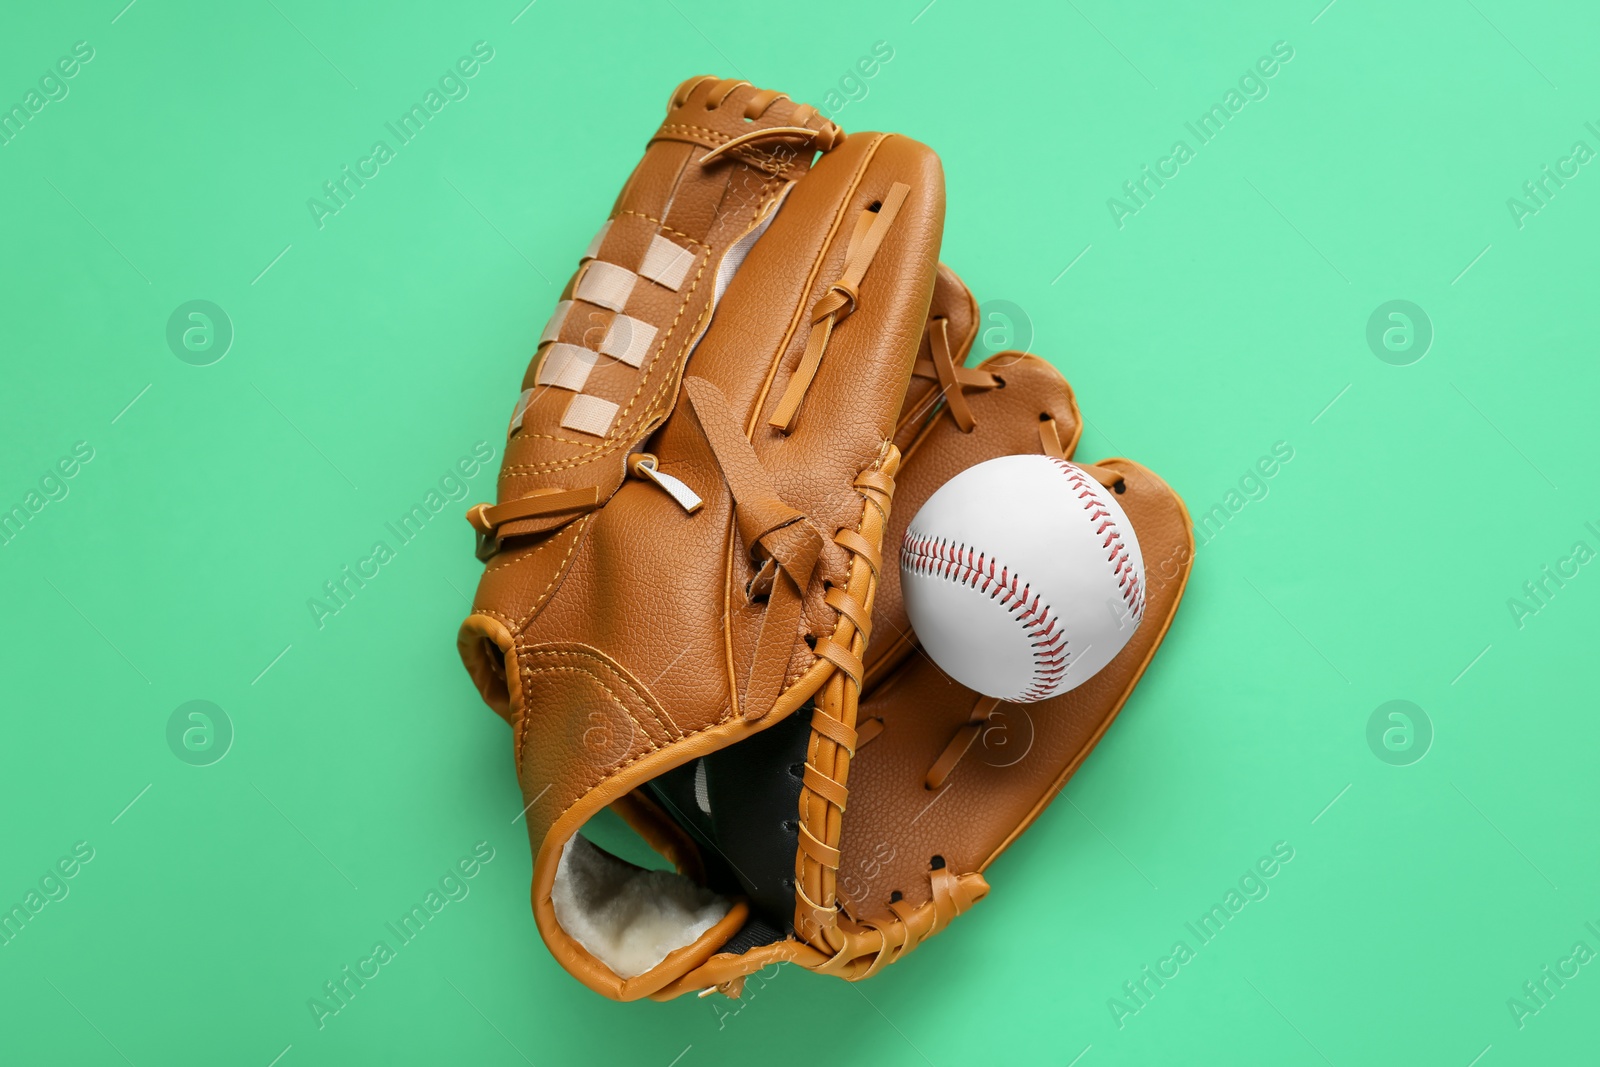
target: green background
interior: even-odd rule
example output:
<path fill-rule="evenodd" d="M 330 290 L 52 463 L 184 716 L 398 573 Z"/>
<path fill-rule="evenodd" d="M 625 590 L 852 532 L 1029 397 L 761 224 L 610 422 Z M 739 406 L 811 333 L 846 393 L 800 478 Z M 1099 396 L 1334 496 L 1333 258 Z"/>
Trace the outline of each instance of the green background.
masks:
<path fill-rule="evenodd" d="M 1520 1024 L 1507 1002 L 1583 942 L 1600 952 L 1595 696 L 1600 566 L 1577 564 L 1575 542 L 1600 550 L 1600 476 L 1595 471 L 1597 166 L 1590 162 L 1520 225 L 1506 202 L 1600 127 L 1592 7 L 1486 0 L 1396 6 L 1359 0 L 1183 5 L 822 2 L 789 9 L 699 2 L 354 4 L 107 1 L 10 6 L 0 33 L 0 103 L 16 105 L 79 40 L 95 54 L 0 152 L 3 403 L 0 510 L 20 506 L 79 441 L 94 454 L 0 551 L 4 692 L 0 905 L 19 903 L 78 841 L 94 855 L 0 952 L 0 1015 L 7 1062 L 178 1064 L 531 1063 L 1014 1063 L 1537 1064 L 1591 1059 L 1600 1030 L 1600 966 L 1589 964 Z M 461 510 L 492 492 L 485 470 L 320 629 L 306 601 L 361 558 L 481 440 L 495 451 L 538 330 L 680 79 L 730 73 L 834 108 L 844 128 L 905 131 L 942 153 L 950 195 L 944 256 L 984 302 L 991 346 L 1024 342 L 1067 372 L 1088 419 L 1079 456 L 1130 455 L 1162 473 L 1199 515 L 1220 504 L 1173 631 L 1120 721 L 1054 807 L 990 872 L 994 895 L 906 962 L 856 987 L 785 967 L 746 998 L 615 1005 L 586 990 L 548 958 L 527 909 L 530 863 L 504 725 L 477 700 L 452 646 L 477 570 Z M 306 1004 L 482 840 L 495 859 L 322 1030 Z M 479 40 L 494 58 L 321 229 L 306 205 Z M 220 305 L 235 333 L 224 359 L 191 366 L 167 345 L 168 317 L 192 299 Z M 168 747 L 167 721 L 191 699 L 219 705 L 234 732 L 224 759 L 193 767 Z M 1423 359 L 1393 366 L 1367 344 L 1368 317 L 1394 298 L 1422 307 L 1434 335 Z M 1280 841 L 1295 854 L 1210 945 L 1185 930 Z M 1206 146 L 1185 130 L 1281 40 L 1294 55 Z M 1195 157 L 1119 227 L 1107 201 L 1183 139 Z M 1183 939 L 1196 956 L 1121 1025 L 1109 1001 Z M 1397 698 L 1421 708 L 1397 754 L 1366 740 L 1374 710 Z M 1566 560 L 1579 569 L 1540 604 L 1522 588 Z M 1294 456 L 1263 484 L 1241 480 L 1281 441 Z M 894 56 L 859 83 L 849 73 L 881 40 Z"/>

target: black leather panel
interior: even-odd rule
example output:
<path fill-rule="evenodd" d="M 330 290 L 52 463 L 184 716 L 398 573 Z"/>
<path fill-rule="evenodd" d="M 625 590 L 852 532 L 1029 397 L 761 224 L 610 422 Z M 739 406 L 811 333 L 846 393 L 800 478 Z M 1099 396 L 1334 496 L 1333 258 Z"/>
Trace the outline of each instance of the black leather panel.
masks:
<path fill-rule="evenodd" d="M 738 744 L 657 777 L 648 787 L 670 815 L 703 845 L 710 887 L 721 892 L 739 892 L 750 899 L 754 915 L 786 934 L 792 930 L 794 903 L 793 879 L 798 842 L 798 806 L 802 770 L 809 741 L 810 705 L 794 716 Z M 711 813 L 703 814 L 694 796 L 697 767 L 705 765 L 705 785 Z"/>
<path fill-rule="evenodd" d="M 798 841 L 798 805 L 802 771 L 810 736 L 810 706 L 788 719 L 740 743 L 706 757 L 708 791 L 718 847 L 739 878 L 756 911 L 786 932 L 792 929 L 795 902 L 793 882 Z"/>

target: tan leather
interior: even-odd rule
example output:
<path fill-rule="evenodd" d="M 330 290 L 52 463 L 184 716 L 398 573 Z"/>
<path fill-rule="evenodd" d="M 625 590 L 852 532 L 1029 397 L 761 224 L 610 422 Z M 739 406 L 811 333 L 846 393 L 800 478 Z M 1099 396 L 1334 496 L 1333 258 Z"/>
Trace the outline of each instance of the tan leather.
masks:
<path fill-rule="evenodd" d="M 930 906 L 936 896 L 930 877 L 935 856 L 949 870 L 980 873 L 1038 815 L 1094 746 L 1131 693 L 1172 622 L 1193 561 L 1192 527 L 1182 501 L 1157 476 L 1130 460 L 1115 459 L 1084 467 L 1107 484 L 1121 483 L 1120 502 L 1138 532 L 1147 570 L 1147 601 L 1143 623 L 1112 663 L 1080 687 L 1047 702 L 1025 705 L 998 704 L 958 685 L 917 649 L 900 598 L 897 568 L 887 568 L 879 585 L 866 689 L 859 711 L 860 726 L 873 724 L 871 744 L 862 745 L 852 766 L 851 815 L 842 834 L 839 878 L 849 913 L 863 921 L 896 915 L 906 907 Z M 1071 389 L 1056 369 L 1033 355 L 1004 351 L 980 364 L 1004 385 L 967 394 L 975 426 L 971 431 L 937 411 L 907 444 L 887 545 L 897 546 L 921 504 L 951 476 L 998 455 L 1053 452 L 1070 457 L 1081 435 L 1081 421 Z"/>
<path fill-rule="evenodd" d="M 1020 714 L 953 685 L 918 651 L 900 600 L 898 554 L 907 521 L 949 476 L 989 457 L 1031 451 L 1070 456 L 1082 429 L 1071 390 L 1048 362 L 1016 351 L 965 366 L 979 326 L 976 302 L 957 276 L 937 261 L 944 211 L 942 169 L 930 149 L 897 135 L 843 133 L 810 108 L 742 82 L 705 77 L 680 84 L 601 235 L 562 293 L 563 305 L 525 375 L 494 502 L 469 511 L 486 567 L 457 647 L 484 700 L 509 723 L 534 860 L 531 908 L 554 958 L 594 990 L 619 1001 L 718 990 L 737 996 L 746 975 L 779 960 L 857 981 L 904 957 L 988 894 L 984 868 L 1043 808 L 1121 708 L 1172 620 L 1193 553 L 1181 502 L 1153 475 L 1129 461 L 1109 460 L 1095 476 L 1119 482 L 1147 560 L 1168 560 L 1171 577 L 1150 576 L 1145 623 L 1113 665 L 1071 694 L 1028 708 L 1033 740 L 1025 759 L 995 767 L 993 731 Z M 706 866 L 695 838 L 642 788 L 655 777 L 771 727 L 812 703 L 800 788 L 792 936 L 736 954 L 722 950 L 751 914 L 746 901 L 645 973 L 623 980 L 562 929 L 550 897 L 562 848 L 590 817 L 609 805 L 683 875 L 705 884 Z M 719 298 L 717 279 L 745 248 L 749 253 Z"/>
<path fill-rule="evenodd" d="M 620 980 L 559 927 L 549 896 L 562 847 L 589 817 L 664 771 L 766 729 L 815 697 L 813 763 L 824 772 L 836 764 L 852 722 L 866 640 L 853 620 L 829 603 L 830 590 L 844 590 L 852 604 L 871 605 L 898 454 L 891 441 L 933 294 L 944 207 L 942 168 L 928 148 L 896 135 L 820 133 L 804 152 L 782 151 L 793 127 L 827 130 L 816 113 L 774 96 L 751 122 L 757 91 L 744 84 L 694 79 L 675 93 L 668 117 L 619 198 L 597 258 L 582 266 L 563 296 L 573 301 L 557 343 L 592 346 L 613 313 L 655 326 L 655 346 L 638 368 L 600 358 L 582 389 L 618 406 L 607 436 L 588 440 L 560 427 L 570 390 L 537 391 L 507 445 L 496 508 L 546 492 L 597 488 L 601 506 L 591 511 L 517 517 L 496 525 L 494 549 L 457 644 L 485 700 L 510 721 L 535 861 L 531 901 L 539 930 L 558 961 L 593 988 L 619 1000 L 657 994 L 708 959 L 743 919 L 743 908 L 636 979 Z M 654 239 L 663 235 L 695 256 L 678 291 L 637 281 L 620 312 L 588 304 L 579 294 L 585 272 L 641 271 Z M 843 279 L 850 286 L 851 311 L 836 321 L 787 434 L 767 425 L 807 346 L 815 311 Z M 824 786 L 804 822 L 816 841 L 801 890 L 828 899 L 840 822 Z M 782 205 L 713 310 L 707 292 L 720 256 L 781 198 Z M 658 486 L 626 477 L 627 455 L 638 447 L 657 456 L 657 469 L 688 485 L 705 503 L 691 515 Z M 849 246 L 897 186 L 905 188 L 891 224 L 877 231 L 869 264 L 849 256 Z M 700 165 L 707 153 L 764 123 L 781 128 L 774 141 L 748 140 Z M 539 370 L 531 366 L 523 388 L 534 388 Z M 809 148 L 829 146 L 812 166 Z"/>
<path fill-rule="evenodd" d="M 826 939 L 807 944 L 792 939 L 737 955 L 719 954 L 654 995 L 661 999 L 711 987 L 736 996 L 743 976 L 779 960 L 857 981 L 899 959 L 989 892 L 984 870 L 1045 808 L 1103 735 L 1144 673 L 1172 622 L 1192 565 L 1193 543 L 1190 521 L 1181 500 L 1154 474 L 1129 460 L 1113 459 L 1085 468 L 1123 489 L 1118 498 L 1138 530 L 1148 570 L 1144 621 L 1123 652 L 1089 682 L 1053 700 L 1025 706 L 996 703 L 952 682 L 917 649 L 898 598 L 897 566 L 885 565 L 878 585 L 866 696 L 859 703 L 835 881 L 837 896 Z M 1055 426 L 1068 454 L 1081 436 L 1081 421 L 1068 384 L 1049 363 L 1030 355 L 1006 351 L 980 365 L 1003 378 L 1005 387 L 967 393 L 975 428 L 967 433 L 937 398 L 938 387 L 914 382 L 901 417 L 908 454 L 899 472 L 885 558 L 894 561 L 905 527 L 927 496 L 957 472 L 993 456 L 1047 451 L 1040 426 Z M 930 321 L 970 301 L 958 278 L 942 265 Z"/>
<path fill-rule="evenodd" d="M 852 914 L 868 918 L 892 913 L 891 897 L 897 892 L 914 907 L 932 899 L 927 873 L 935 855 L 953 871 L 982 872 L 1038 816 L 1101 738 L 1143 674 L 1172 621 L 1189 575 L 1193 552 L 1192 526 L 1181 500 L 1151 471 L 1127 459 L 1108 459 L 1099 464 L 1122 477 L 1125 490 L 1117 497 L 1138 533 L 1148 572 L 1144 619 L 1120 655 L 1083 685 L 1051 700 L 1026 705 L 1002 704 L 989 716 L 972 744 L 936 791 L 927 788 L 927 778 L 986 699 L 952 681 L 920 652 L 909 655 L 860 702 L 860 718 L 882 721 L 881 731 L 869 745 L 862 746 L 852 767 L 851 810 L 840 844 L 843 859 L 839 875 Z"/>
<path fill-rule="evenodd" d="M 812 128 L 830 146 L 842 136 L 834 125 L 809 108 L 731 80 L 690 79 L 673 94 L 666 117 L 616 201 L 597 261 L 638 269 L 654 238 L 664 238 L 693 257 L 677 292 L 653 284 L 634 284 L 625 314 L 657 329 L 642 373 L 620 362 L 598 361 L 582 392 L 618 404 L 616 421 L 605 438 L 593 438 L 561 427 L 572 394 L 557 387 L 538 390 L 523 417 L 522 428 L 508 440 L 497 491 L 501 502 L 520 500 L 542 490 L 581 490 L 597 486 L 603 502 L 623 483 L 626 454 L 661 424 L 672 408 L 688 350 L 705 329 L 717 263 L 787 186 L 810 170 L 810 155 L 780 142 L 738 148 L 711 167 L 700 168 L 695 159 L 739 136 L 769 128 Z M 596 350 L 617 312 L 579 299 L 568 314 L 556 341 Z M 565 523 L 563 515 L 552 515 L 515 521 L 500 531 L 503 536 L 546 532 Z M 561 295 L 570 301 L 585 272 L 581 267 Z M 522 389 L 536 388 L 537 360 L 530 364 Z"/>
<path fill-rule="evenodd" d="M 949 267 L 940 263 L 927 327 L 919 344 L 918 358 L 896 428 L 895 443 L 904 456 L 910 453 L 913 441 L 927 423 L 935 408 L 942 400 L 943 389 L 932 359 L 932 328 L 935 320 L 944 319 L 953 364 L 965 364 L 979 327 L 977 303 L 965 284 Z"/>
<path fill-rule="evenodd" d="M 976 430 L 967 433 L 939 407 L 928 410 L 914 383 L 906 405 L 907 412 L 924 407 L 923 419 L 900 426 L 896 440 L 904 440 L 905 468 L 899 478 L 895 507 L 885 542 L 895 560 L 906 529 L 923 502 L 949 478 L 975 464 L 1000 455 L 1041 453 L 1040 426 L 1049 422 L 1063 442 L 1063 457 L 1070 457 L 1083 429 L 1073 392 L 1057 370 L 1036 355 L 1002 351 L 978 366 L 996 380 L 996 387 L 967 393 L 967 403 L 977 421 Z M 872 625 L 875 636 L 867 658 L 866 684 L 869 688 L 910 653 L 915 643 L 901 598 L 899 568 L 892 565 L 881 574 Z M 936 398 L 939 390 L 935 382 L 922 390 Z M 964 357 L 972 341 L 969 333 L 965 344 L 957 347 Z M 962 302 L 952 288 L 948 298 L 958 306 Z M 970 329 L 974 335 L 978 325 L 974 308 Z"/>

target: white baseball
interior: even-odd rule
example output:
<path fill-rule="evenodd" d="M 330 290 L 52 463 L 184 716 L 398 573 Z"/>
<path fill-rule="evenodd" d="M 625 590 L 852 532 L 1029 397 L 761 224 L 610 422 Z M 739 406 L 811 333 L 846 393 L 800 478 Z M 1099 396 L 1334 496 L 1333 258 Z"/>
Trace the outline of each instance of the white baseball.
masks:
<path fill-rule="evenodd" d="M 981 694 L 1012 702 L 1033 702 L 1053 697 L 1081 685 L 1110 662 L 1129 640 L 1143 615 L 1145 580 L 1141 551 L 1131 523 L 1111 492 L 1074 464 L 1040 454 L 994 458 L 963 471 L 938 489 L 911 521 L 901 548 L 902 590 L 908 617 L 926 652 L 951 677 Z"/>

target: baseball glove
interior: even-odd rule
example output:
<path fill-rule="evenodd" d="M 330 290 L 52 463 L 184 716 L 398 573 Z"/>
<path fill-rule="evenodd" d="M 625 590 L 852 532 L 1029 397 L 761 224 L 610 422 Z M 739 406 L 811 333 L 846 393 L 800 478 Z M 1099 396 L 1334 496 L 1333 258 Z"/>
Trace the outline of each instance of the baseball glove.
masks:
<path fill-rule="evenodd" d="M 1011 352 L 965 368 L 978 317 L 969 292 L 937 259 L 943 220 L 943 172 L 930 149 L 898 135 L 844 133 L 811 108 L 737 80 L 685 81 L 546 325 L 512 414 L 496 502 L 469 511 L 486 569 L 457 645 L 482 697 L 510 723 L 534 861 L 532 907 L 541 934 L 558 962 L 593 989 L 621 1001 L 717 988 L 737 996 L 745 975 L 778 961 L 858 980 L 907 953 L 988 891 L 981 869 L 1039 811 L 1119 708 L 1164 632 L 1187 574 L 1187 554 L 1122 655 L 1089 683 L 1033 712 L 1034 739 L 1026 759 L 999 771 L 970 749 L 1007 715 L 944 679 L 919 653 L 899 602 L 896 554 L 906 520 L 947 476 L 986 457 L 1020 451 L 1069 452 L 1078 435 L 1077 409 L 1061 376 L 1038 358 Z M 1151 474 L 1122 460 L 1091 470 L 1122 485 L 1148 559 L 1187 536 L 1181 503 Z M 952 798 L 918 820 L 934 789 Z"/>

